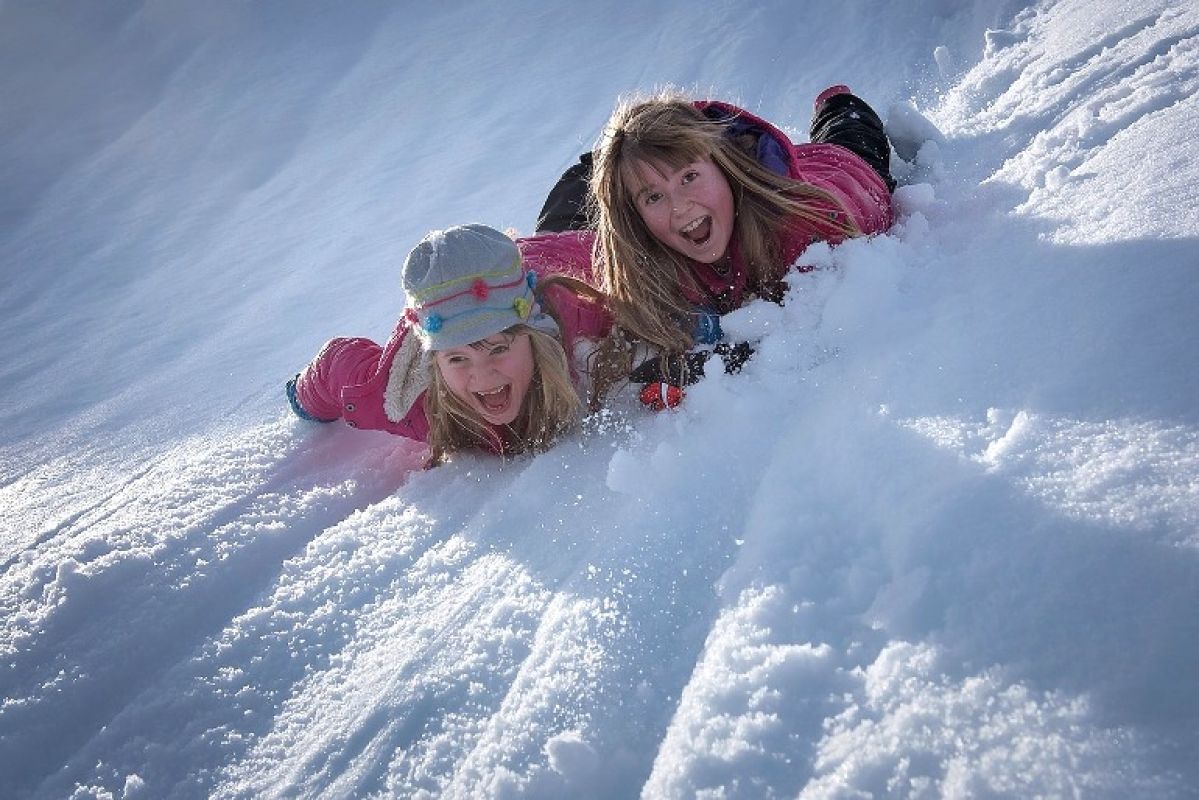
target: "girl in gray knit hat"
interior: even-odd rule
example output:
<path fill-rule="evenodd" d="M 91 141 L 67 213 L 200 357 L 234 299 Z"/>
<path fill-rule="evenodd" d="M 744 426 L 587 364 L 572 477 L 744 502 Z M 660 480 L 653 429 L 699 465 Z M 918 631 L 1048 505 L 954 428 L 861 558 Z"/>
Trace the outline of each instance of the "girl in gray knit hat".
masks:
<path fill-rule="evenodd" d="M 472 224 L 429 233 L 410 253 L 402 269 L 407 306 L 388 342 L 382 346 L 363 338 L 336 338 L 327 343 L 313 361 L 286 385 L 291 408 L 302 418 L 325 422 L 342 419 L 352 427 L 383 430 L 429 443 L 431 465 L 443 462 L 455 451 L 477 447 L 501 454 L 544 450 L 580 417 L 580 391 L 586 380 L 586 355 L 608 334 L 611 323 L 600 294 L 589 285 L 591 236 L 584 232 L 549 234 L 515 240 L 487 226 Z"/>

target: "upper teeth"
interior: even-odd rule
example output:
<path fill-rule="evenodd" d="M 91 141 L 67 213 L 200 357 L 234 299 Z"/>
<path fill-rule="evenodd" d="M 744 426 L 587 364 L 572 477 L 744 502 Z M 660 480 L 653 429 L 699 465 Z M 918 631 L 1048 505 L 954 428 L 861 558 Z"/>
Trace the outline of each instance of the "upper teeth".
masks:
<path fill-rule="evenodd" d="M 488 395 L 486 396 L 498 394 L 503 391 L 507 387 L 501 386 L 495 388 L 495 389 L 477 392 L 480 396 Z"/>
<path fill-rule="evenodd" d="M 694 220 L 689 223 L 682 228 L 681 232 L 685 234 L 690 232 L 698 227 L 702 223 L 705 218 L 701 217 Z"/>

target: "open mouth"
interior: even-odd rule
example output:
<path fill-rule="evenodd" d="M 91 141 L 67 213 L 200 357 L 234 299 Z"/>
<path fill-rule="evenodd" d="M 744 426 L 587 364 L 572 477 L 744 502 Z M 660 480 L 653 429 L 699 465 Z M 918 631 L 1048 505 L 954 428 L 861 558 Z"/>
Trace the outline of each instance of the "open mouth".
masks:
<path fill-rule="evenodd" d="M 475 392 L 474 395 L 479 400 L 480 404 L 486 412 L 494 414 L 502 412 L 507 408 L 511 397 L 511 388 L 509 384 L 504 385 L 485 392 Z"/>
<path fill-rule="evenodd" d="M 712 233 L 712 221 L 711 217 L 706 215 L 691 222 L 680 230 L 681 235 L 694 245 L 698 246 L 702 246 L 706 244 L 710 238 Z"/>

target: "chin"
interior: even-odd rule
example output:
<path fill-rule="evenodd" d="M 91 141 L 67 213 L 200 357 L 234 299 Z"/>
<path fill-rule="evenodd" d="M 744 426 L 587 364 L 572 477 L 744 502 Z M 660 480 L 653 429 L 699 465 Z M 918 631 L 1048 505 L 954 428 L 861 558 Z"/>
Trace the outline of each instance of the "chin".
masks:
<path fill-rule="evenodd" d="M 497 426 L 509 425 L 515 421 L 519 414 L 519 406 L 516 410 L 507 411 L 497 414 L 488 412 L 477 406 L 476 410 L 484 421 L 492 425 Z"/>
<path fill-rule="evenodd" d="M 697 257 L 693 256 L 694 260 L 704 264 L 711 265 L 721 260 L 725 255 L 727 249 L 718 252 L 710 253 L 705 253 Z"/>

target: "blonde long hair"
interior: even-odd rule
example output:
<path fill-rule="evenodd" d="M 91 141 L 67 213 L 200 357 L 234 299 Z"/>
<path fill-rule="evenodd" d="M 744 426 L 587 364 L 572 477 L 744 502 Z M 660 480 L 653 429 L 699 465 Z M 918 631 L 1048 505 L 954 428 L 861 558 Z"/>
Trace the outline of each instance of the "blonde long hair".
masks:
<path fill-rule="evenodd" d="M 810 184 L 778 175 L 760 164 L 727 134 L 726 121 L 709 119 L 678 93 L 669 89 L 643 100 L 622 100 L 609 120 L 596 150 L 590 186 L 591 214 L 597 225 L 595 261 L 602 291 L 607 295 L 618 328 L 664 352 L 682 352 L 695 344 L 686 321 L 693 308 L 683 289 L 698 289 L 687 258 L 657 240 L 642 220 L 629 187 L 634 185 L 638 167 L 643 164 L 665 164 L 674 170 L 709 157 L 726 177 L 733 195 L 735 216 L 733 236 L 749 271 L 749 286 L 765 287 L 785 275 L 781 242 L 784 231 L 797 217 L 833 234 L 852 236 L 860 233 L 847 214 L 837 214 L 838 222 L 829 219 L 829 210 L 844 210 L 832 195 Z"/>
<path fill-rule="evenodd" d="M 571 366 L 560 338 L 522 324 L 516 324 L 497 334 L 510 340 L 520 334 L 529 334 L 534 366 L 531 383 L 516 419 L 499 431 L 450 391 L 434 358 L 429 360 L 430 380 L 425 399 L 425 410 L 429 425 L 430 467 L 446 462 L 455 451 L 477 447 L 490 448 L 505 456 L 528 452 L 543 452 L 579 421 L 583 404 L 572 380 Z M 562 331 L 562 321 L 546 296 L 546 290 L 560 285 L 582 297 L 603 303 L 603 296 L 595 289 L 582 281 L 564 276 L 549 276 L 538 281 L 536 291 L 543 310 L 554 317 Z"/>

